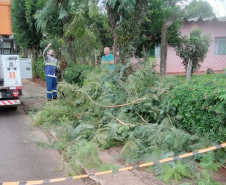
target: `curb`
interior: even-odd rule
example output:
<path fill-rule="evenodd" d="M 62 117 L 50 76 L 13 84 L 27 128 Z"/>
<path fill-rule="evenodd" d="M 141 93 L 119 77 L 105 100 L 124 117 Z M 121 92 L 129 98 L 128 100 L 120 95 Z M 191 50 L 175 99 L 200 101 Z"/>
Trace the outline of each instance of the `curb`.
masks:
<path fill-rule="evenodd" d="M 20 106 L 26 111 L 30 111 L 32 109 L 30 107 L 27 103 L 26 104 L 22 98 L 20 99 L 21 101 L 21 105 Z"/>

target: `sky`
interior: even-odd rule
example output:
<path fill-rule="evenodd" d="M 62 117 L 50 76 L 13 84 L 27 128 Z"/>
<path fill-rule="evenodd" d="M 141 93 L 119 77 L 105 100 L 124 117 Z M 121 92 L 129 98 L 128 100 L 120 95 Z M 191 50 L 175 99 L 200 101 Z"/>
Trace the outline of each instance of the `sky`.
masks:
<path fill-rule="evenodd" d="M 217 16 L 221 17 L 222 16 L 226 16 L 226 10 L 222 2 L 219 1 L 221 0 L 205 0 L 208 1 L 211 6 L 213 7 L 214 11 L 215 12 Z M 226 7 L 226 0 L 223 0 L 225 5 Z"/>

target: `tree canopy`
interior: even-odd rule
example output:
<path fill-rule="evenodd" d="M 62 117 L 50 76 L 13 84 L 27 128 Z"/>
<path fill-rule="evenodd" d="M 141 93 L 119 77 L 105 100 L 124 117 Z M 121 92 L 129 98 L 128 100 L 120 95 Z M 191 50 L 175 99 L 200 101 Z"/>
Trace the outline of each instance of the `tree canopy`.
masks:
<path fill-rule="evenodd" d="M 206 17 L 215 16 L 214 11 L 213 13 L 213 8 L 211 6 L 207 1 L 201 0 L 192 0 L 187 6 L 186 4 L 185 11 L 187 15 L 186 16 L 187 18 L 200 17 L 204 18 Z"/>
<path fill-rule="evenodd" d="M 12 3 L 12 17 L 13 27 L 14 37 L 16 38 L 17 42 L 22 50 L 24 49 L 28 49 L 31 51 L 34 64 L 34 72 L 36 73 L 33 75 L 37 77 L 37 73 L 36 69 L 37 65 L 37 52 L 40 48 L 40 43 L 42 39 L 42 33 L 36 26 L 36 21 L 33 15 L 35 14 L 38 9 L 37 2 L 37 0 L 34 1 L 30 0 L 13 0 Z"/>

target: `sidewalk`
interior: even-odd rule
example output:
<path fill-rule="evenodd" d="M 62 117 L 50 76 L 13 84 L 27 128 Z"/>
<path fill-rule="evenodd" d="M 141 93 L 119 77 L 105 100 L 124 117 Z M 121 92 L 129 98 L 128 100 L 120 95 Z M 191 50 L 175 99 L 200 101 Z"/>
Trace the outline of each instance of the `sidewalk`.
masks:
<path fill-rule="evenodd" d="M 44 87 L 45 83 L 35 83 L 30 80 L 24 79 L 22 81 L 22 90 L 23 96 L 21 97 L 22 107 L 27 111 L 29 111 L 35 109 L 40 108 L 45 105 L 47 101 L 46 94 L 46 87 Z M 57 163 L 56 169 L 52 169 L 57 172 L 58 177 L 55 176 L 54 178 L 64 178 L 67 173 L 64 162 L 62 160 L 61 162 L 61 157 L 58 151 L 56 150 L 50 150 L 52 153 L 52 158 L 56 159 Z M 41 131 L 39 127 L 35 127 L 31 129 L 32 135 L 35 139 L 37 141 L 45 143 L 49 143 L 50 139 Z M 60 185 L 72 185 L 76 184 L 79 185 L 89 185 L 81 180 L 73 181 L 75 180 L 69 180 L 67 181 L 62 181 L 57 183 L 53 183 L 53 184 Z M 91 185 L 95 185 L 94 182 L 93 184 L 89 184 Z"/>
<path fill-rule="evenodd" d="M 152 172 L 148 172 L 144 169 L 140 168 L 141 169 L 136 169 L 117 173 L 115 174 L 109 174 L 98 176 L 91 176 L 90 178 L 97 182 L 98 184 L 105 185 L 156 185 L 166 185 L 162 181 L 157 178 Z M 114 160 L 114 156 L 118 155 L 121 149 L 121 147 L 112 147 L 112 148 L 104 150 L 104 151 L 99 150 L 99 156 L 101 160 L 104 164 L 116 165 L 121 168 L 124 167 L 128 167 L 123 165 L 117 161 Z M 98 169 L 91 169 L 85 168 L 86 173 L 92 174 L 98 172 Z M 174 185 L 176 184 L 171 184 Z"/>
<path fill-rule="evenodd" d="M 22 82 L 22 93 L 23 95 L 21 97 L 22 106 L 27 110 L 31 110 L 36 108 L 40 108 L 47 102 L 46 95 L 46 88 L 38 84 L 31 81 L 32 80 L 23 79 Z"/>

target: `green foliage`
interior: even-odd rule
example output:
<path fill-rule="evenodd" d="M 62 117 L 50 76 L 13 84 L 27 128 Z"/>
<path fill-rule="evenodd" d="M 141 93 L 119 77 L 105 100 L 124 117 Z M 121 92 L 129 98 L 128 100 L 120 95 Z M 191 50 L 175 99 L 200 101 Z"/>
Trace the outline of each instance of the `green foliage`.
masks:
<path fill-rule="evenodd" d="M 213 13 L 213 8 L 211 6 L 208 1 L 198 0 L 194 0 L 189 3 L 189 4 L 185 6 L 185 10 L 187 15 L 185 16 L 188 18 L 201 17 L 203 18 L 208 17 L 215 16 L 214 11 Z"/>
<path fill-rule="evenodd" d="M 81 173 L 81 167 L 91 168 L 93 167 L 97 167 L 101 165 L 101 162 L 98 156 L 97 144 L 84 141 L 82 141 L 80 142 L 72 145 L 67 148 L 66 158 L 69 160 L 70 158 L 70 165 L 74 172 Z"/>
<path fill-rule="evenodd" d="M 122 1 L 114 0 L 106 0 L 106 4 L 107 4 L 113 7 L 114 9 L 117 5 L 118 10 L 123 10 L 130 11 L 132 10 L 133 12 L 133 8 L 134 8 L 136 4 L 136 0 L 131 0 L 133 1 L 129 0 L 120 0 Z"/>
<path fill-rule="evenodd" d="M 33 16 L 37 10 L 38 8 L 36 2 L 34 2 L 30 0 L 13 0 L 12 3 L 12 18 L 14 37 L 16 38 L 17 42 L 22 48 L 27 49 L 32 49 L 33 46 L 36 49 L 40 48 L 39 47 L 40 42 L 42 39 L 42 35 L 40 31 L 36 28 L 35 24 L 36 22 Z"/>
<path fill-rule="evenodd" d="M 40 8 L 34 16 L 36 19 L 37 26 L 47 37 L 49 41 L 53 40 L 58 41 L 56 51 L 63 55 L 67 61 L 71 61 L 75 63 L 79 63 L 86 61 L 86 65 L 91 61 L 95 62 L 95 60 L 106 43 L 110 43 L 111 37 L 109 33 L 109 26 L 107 18 L 105 14 L 100 13 L 100 9 L 98 6 L 98 0 L 80 0 L 76 1 L 72 0 L 60 0 L 56 2 L 55 0 L 49 0 L 45 1 L 41 0 L 38 0 L 38 4 Z"/>
<path fill-rule="evenodd" d="M 226 102 L 224 98 L 225 91 L 225 87 L 222 77 L 222 84 L 221 86 L 215 81 L 202 82 L 196 81 L 178 86 L 172 90 L 171 95 L 172 100 L 178 111 L 177 116 L 178 121 L 177 126 L 178 128 L 182 128 L 189 132 L 194 134 L 205 135 L 209 139 L 216 142 L 224 142 L 226 138 L 226 132 L 225 128 L 226 118 L 226 111 L 225 113 L 226 106 Z"/>
<path fill-rule="evenodd" d="M 81 172 L 81 166 L 95 166 L 102 170 L 117 169 L 117 167 L 106 164 L 101 164 L 96 154 L 97 147 L 104 149 L 116 146 L 123 146 L 120 152 L 116 159 L 122 159 L 128 163 L 136 163 L 140 161 L 148 162 L 179 155 L 191 151 L 206 147 L 212 144 L 211 140 L 203 139 L 194 134 L 192 134 L 174 126 L 176 124 L 180 125 L 176 117 L 177 111 L 171 101 L 177 106 L 179 113 L 179 104 L 184 96 L 180 95 L 178 89 L 184 86 L 173 77 L 165 79 L 170 83 L 165 83 L 155 72 L 152 65 L 147 63 L 144 68 L 127 77 L 127 82 L 120 80 L 120 74 L 116 73 L 105 68 L 96 68 L 88 72 L 79 88 L 78 84 L 70 84 L 62 81 L 57 88 L 64 92 L 64 96 L 59 95 L 59 100 L 50 102 L 39 112 L 33 117 L 35 124 L 56 131 L 58 140 L 52 146 L 64 152 L 64 156 L 69 165 L 69 169 L 78 173 Z M 195 172 L 191 158 L 176 163 L 173 161 L 165 165 L 162 164 L 153 166 L 154 174 L 161 175 L 165 182 L 169 182 L 172 178 L 179 182 L 182 177 L 191 177 L 193 171 Z M 171 100 L 171 89 L 173 94 L 178 93 L 178 103 L 173 99 Z M 204 164 L 208 167 L 215 167 L 205 159 L 200 165 Z M 128 105 L 128 103 L 139 99 L 143 97 L 142 101 Z M 115 105 L 121 105 L 126 103 L 127 105 L 118 107 Z M 222 158 L 220 152 L 216 158 Z M 89 158 L 87 164 L 84 158 Z M 174 86 L 179 84 L 179 87 Z"/>
<path fill-rule="evenodd" d="M 205 74 L 193 74 L 191 80 L 189 81 L 199 81 L 201 83 L 206 83 L 213 80 L 216 81 L 217 85 L 218 83 L 220 87 L 222 84 L 224 87 L 225 83 L 225 77 L 221 74 L 211 74 L 213 75 Z M 182 83 L 186 83 L 186 75 L 178 75 L 174 76 L 174 77 L 176 81 L 177 80 L 178 82 L 178 80 Z M 176 85 L 180 85 L 179 83 Z"/>
<path fill-rule="evenodd" d="M 199 164 L 202 168 L 211 170 L 216 171 L 221 167 L 221 164 L 217 163 L 213 163 L 215 162 L 215 157 L 213 152 L 208 152 L 210 153 L 205 154 L 201 160 L 200 164 Z"/>
<path fill-rule="evenodd" d="M 37 70 L 38 77 L 44 80 L 45 80 L 45 68 L 44 59 L 42 58 L 38 58 L 37 62 L 37 66 L 36 70 Z"/>
<path fill-rule="evenodd" d="M 13 0 L 12 3 L 12 18 L 13 34 L 16 39 L 19 46 L 20 50 L 30 50 L 32 54 L 33 65 L 34 71 L 34 77 L 37 77 L 37 68 L 36 70 L 37 65 L 37 61 L 38 51 L 40 48 L 40 43 L 42 39 L 42 35 L 41 31 L 37 29 L 36 25 L 36 21 L 33 15 L 35 14 L 38 8 L 37 4 L 37 0 L 36 1 L 28 0 Z"/>
<path fill-rule="evenodd" d="M 131 49 L 128 48 L 131 48 L 136 47 L 136 43 L 139 39 L 139 35 L 141 32 L 140 27 L 142 24 L 144 22 L 147 10 L 148 0 L 135 0 L 131 1 L 127 0 L 106 0 L 105 3 L 108 16 L 112 31 L 112 33 L 114 40 L 114 54 L 116 54 L 116 52 L 120 52 L 120 59 L 122 59 L 122 64 L 123 62 L 123 55 L 126 54 L 131 54 Z M 124 50 L 124 52 L 121 51 Z"/>
<path fill-rule="evenodd" d="M 74 151 L 74 156 L 72 164 L 76 164 L 74 168 L 79 169 L 79 162 L 74 160 L 78 157 L 75 153 L 88 152 L 88 149 L 83 151 L 79 146 L 95 143 L 102 149 L 109 148 L 113 146 L 123 146 L 118 157 L 125 160 L 127 162 L 150 161 L 181 154 L 194 149 L 202 148 L 204 144 L 194 145 L 200 142 L 199 138 L 182 130 L 175 128 L 174 123 L 176 114 L 176 110 L 169 100 L 169 91 L 172 85 L 164 85 L 164 83 L 156 74 L 153 70 L 152 65 L 148 64 L 142 69 L 129 76 L 126 83 L 120 80 L 120 75 L 104 68 L 95 68 L 86 75 L 81 87 L 76 84 L 69 84 L 63 81 L 59 85 L 59 89 L 64 92 L 64 97 L 60 97 L 58 101 L 49 102 L 43 109 L 34 116 L 34 120 L 35 124 L 55 130 L 59 139 L 53 146 L 59 149 L 65 151 L 65 155 L 68 156 Z M 140 98 L 144 98 L 144 100 L 127 106 L 107 108 L 103 105 L 117 105 L 129 103 Z M 159 175 L 161 174 L 166 175 L 167 169 L 163 170 L 163 166 L 155 166 L 154 171 Z M 181 167 L 179 164 L 174 170 L 172 177 L 179 180 L 181 175 L 185 177 L 186 173 L 178 174 L 177 169 Z M 122 124 L 114 118 L 116 117 L 125 124 Z M 69 156 L 65 158 L 69 161 L 72 160 Z M 98 163 L 97 166 L 101 168 L 101 164 Z M 95 158 L 93 153 L 91 159 Z M 104 169 L 109 167 L 103 166 Z M 176 164 L 172 163 L 172 167 Z"/>
<path fill-rule="evenodd" d="M 86 76 L 91 72 L 93 68 L 92 66 L 84 65 L 72 65 L 68 67 L 67 67 L 64 73 L 64 78 L 67 82 L 72 84 L 76 84 L 81 87 L 83 84 L 83 82 Z"/>
<path fill-rule="evenodd" d="M 58 3 L 54 0 L 49 0 L 45 2 L 44 2 L 41 0 L 39 0 L 38 3 L 40 9 L 36 12 L 35 17 L 35 18 L 37 21 L 37 28 L 43 32 L 49 34 L 49 36 L 56 36 L 58 37 L 63 35 L 63 28 L 62 19 L 58 18 L 60 17 L 60 12 L 64 11 L 67 3 L 62 3 L 63 1 L 58 2 Z M 57 4 L 60 3 L 61 5 Z"/>
<path fill-rule="evenodd" d="M 212 178 L 210 173 L 206 170 L 203 170 L 202 175 L 198 173 L 196 176 L 197 176 L 196 183 L 199 185 L 220 185 L 220 184 L 215 182 Z"/>
<path fill-rule="evenodd" d="M 104 164 L 102 165 L 98 168 L 100 172 L 105 171 L 116 170 L 120 168 L 120 167 L 116 165 Z"/>
<path fill-rule="evenodd" d="M 137 53 L 139 56 L 144 46 L 148 51 L 150 48 L 154 50 L 155 46 L 159 46 L 161 42 L 161 29 L 166 20 L 170 18 L 173 14 L 177 13 L 178 14 L 177 18 L 169 28 L 168 31 L 168 41 L 170 45 L 173 45 L 179 41 L 176 40 L 178 40 L 180 33 L 180 29 L 182 25 L 182 21 L 183 13 L 180 7 L 176 6 L 175 6 L 173 2 L 169 0 L 149 0 L 147 10 L 147 14 L 145 18 L 144 22 L 140 28 L 141 32 L 139 37 L 139 41 L 137 41 L 138 50 Z"/>
<path fill-rule="evenodd" d="M 190 171 L 188 166 L 183 164 L 179 161 L 172 167 L 169 165 L 168 164 L 164 165 L 163 166 L 163 173 L 164 175 L 160 178 L 162 178 L 164 182 L 169 184 L 171 179 L 174 179 L 176 182 L 177 183 L 184 177 L 190 177 Z"/>
<path fill-rule="evenodd" d="M 118 34 L 117 41 L 118 45 L 121 47 L 125 47 L 129 45 L 133 40 L 134 42 L 134 38 L 136 35 L 136 30 L 134 28 L 134 20 L 132 19 L 128 20 L 123 20 L 117 28 L 116 31 L 117 36 Z"/>
<path fill-rule="evenodd" d="M 69 118 L 73 118 L 73 114 L 70 109 L 70 108 L 65 105 L 59 106 L 56 107 L 54 104 L 49 103 L 47 106 L 43 107 L 44 108 L 35 115 L 34 116 L 35 121 L 34 124 L 35 126 L 42 125 L 42 124 L 52 122 L 59 121 L 59 119 L 67 115 Z"/>

